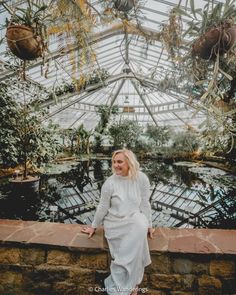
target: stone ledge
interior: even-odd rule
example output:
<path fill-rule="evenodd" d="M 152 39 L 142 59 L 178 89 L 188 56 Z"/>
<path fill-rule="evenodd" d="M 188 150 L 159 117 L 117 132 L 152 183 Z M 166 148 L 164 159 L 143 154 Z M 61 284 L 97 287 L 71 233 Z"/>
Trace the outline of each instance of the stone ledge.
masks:
<path fill-rule="evenodd" d="M 82 225 L 72 224 L 67 224 L 47 222 L 12 220 L 0 219 L 0 242 L 2 245 L 12 243 L 16 244 L 45 246 L 50 247 L 50 246 L 70 249 L 82 251 L 94 250 L 107 250 L 107 244 L 103 234 L 103 229 L 99 228 L 94 236 L 89 240 L 86 235 L 81 232 Z M 193 253 L 198 254 L 236 254 L 236 230 L 201 229 L 185 229 L 163 228 L 157 228 L 155 232 L 153 240 L 149 240 L 149 244 L 151 252 Z"/>

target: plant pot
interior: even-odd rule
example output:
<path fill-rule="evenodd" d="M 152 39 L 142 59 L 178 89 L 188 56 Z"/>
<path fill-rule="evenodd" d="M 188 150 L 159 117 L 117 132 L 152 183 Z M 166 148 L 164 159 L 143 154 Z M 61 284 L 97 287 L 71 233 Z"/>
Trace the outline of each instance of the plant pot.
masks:
<path fill-rule="evenodd" d="M 21 59 L 26 60 L 32 60 L 37 58 L 38 57 L 42 56 L 43 50 L 43 46 L 41 37 L 34 34 L 33 28 L 25 26 L 26 25 L 10 25 L 7 29 L 6 35 L 8 47 L 9 47 L 12 53 Z"/>
<path fill-rule="evenodd" d="M 222 100 L 219 100 L 213 104 L 220 109 L 223 113 L 229 112 L 232 108 L 229 103 L 226 102 Z"/>
<path fill-rule="evenodd" d="M 203 59 L 214 59 L 218 53 L 221 55 L 227 52 L 235 44 L 236 38 L 236 26 L 226 22 L 216 27 L 212 27 L 208 30 L 199 38 L 195 41 L 192 47 L 192 51 L 193 55 L 199 56 Z"/>
<path fill-rule="evenodd" d="M 114 4 L 115 8 L 120 11 L 127 12 L 133 8 L 134 6 L 134 0 L 116 0 Z"/>
<path fill-rule="evenodd" d="M 17 195 L 29 196 L 38 192 L 39 190 L 40 177 L 30 177 L 26 179 L 23 179 L 20 177 L 15 179 L 10 179 L 9 181 L 11 184 L 13 194 L 14 193 Z"/>

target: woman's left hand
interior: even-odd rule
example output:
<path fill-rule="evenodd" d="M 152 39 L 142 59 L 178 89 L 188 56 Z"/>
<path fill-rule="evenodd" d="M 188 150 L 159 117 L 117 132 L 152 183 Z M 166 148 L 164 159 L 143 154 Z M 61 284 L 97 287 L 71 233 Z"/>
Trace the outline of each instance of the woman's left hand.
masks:
<path fill-rule="evenodd" d="M 154 228 L 148 228 L 148 235 L 152 240 L 154 235 L 155 229 Z"/>
<path fill-rule="evenodd" d="M 88 226 L 89 227 L 86 227 L 82 228 L 81 232 L 88 234 L 88 238 L 91 238 L 95 233 L 96 229 Z"/>

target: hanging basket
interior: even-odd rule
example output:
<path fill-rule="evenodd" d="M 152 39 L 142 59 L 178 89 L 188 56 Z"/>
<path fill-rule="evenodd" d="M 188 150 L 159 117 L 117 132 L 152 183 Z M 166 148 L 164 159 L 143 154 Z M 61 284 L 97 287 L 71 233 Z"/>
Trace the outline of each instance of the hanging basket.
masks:
<path fill-rule="evenodd" d="M 203 59 L 208 59 L 210 60 L 215 58 L 218 53 L 221 55 L 227 52 L 235 44 L 236 38 L 236 26 L 231 24 L 227 22 L 224 23 L 216 27 L 212 27 L 203 34 L 200 38 L 195 41 L 192 47 L 192 51 L 193 55 L 199 56 Z"/>
<path fill-rule="evenodd" d="M 6 35 L 8 47 L 9 47 L 12 53 L 18 57 L 23 60 L 32 60 L 42 56 L 43 50 L 43 45 L 42 40 L 40 36 L 35 36 L 33 29 L 33 28 L 25 26 L 26 25 L 10 25 L 7 29 Z"/>
<path fill-rule="evenodd" d="M 114 5 L 116 9 L 123 12 L 127 12 L 131 10 L 134 6 L 134 0 L 115 0 Z"/>
<path fill-rule="evenodd" d="M 232 108 L 229 103 L 226 102 L 222 100 L 219 100 L 215 102 L 214 105 L 215 106 L 224 113 L 225 113 L 229 112 Z"/>

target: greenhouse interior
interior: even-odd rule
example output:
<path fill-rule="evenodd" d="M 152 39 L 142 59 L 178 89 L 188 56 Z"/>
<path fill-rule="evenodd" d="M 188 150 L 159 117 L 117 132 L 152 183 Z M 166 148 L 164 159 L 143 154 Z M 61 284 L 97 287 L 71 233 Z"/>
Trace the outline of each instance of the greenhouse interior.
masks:
<path fill-rule="evenodd" d="M 236 223 L 236 5 L 234 0 L 47 0 L 0 0 L 0 168 L 0 222 L 31 222 L 55 225 L 64 224 L 69 227 L 91 225 L 100 199 L 102 185 L 112 173 L 112 153 L 120 149 L 128 149 L 134 152 L 140 164 L 140 169 L 148 176 L 150 183 L 150 201 L 153 227 L 165 230 L 233 230 L 235 237 Z M 43 295 L 58 294 L 92 294 L 68 288 L 55 291 L 52 282 L 50 287 L 40 285 L 31 292 L 28 285 L 24 292 L 15 281 L 11 284 L 2 273 L 11 268 L 1 267 L 0 253 L 0 294 L 39 294 Z M 201 291 L 170 289 L 153 284 L 149 294 L 236 294 L 235 262 L 228 286 L 221 282 L 220 288 L 216 282 L 208 289 L 199 284 Z"/>

